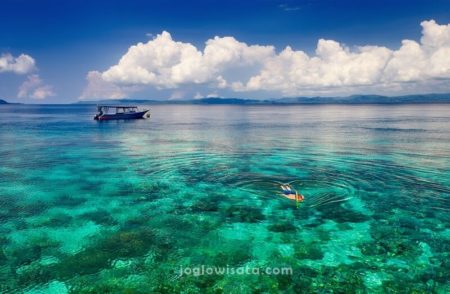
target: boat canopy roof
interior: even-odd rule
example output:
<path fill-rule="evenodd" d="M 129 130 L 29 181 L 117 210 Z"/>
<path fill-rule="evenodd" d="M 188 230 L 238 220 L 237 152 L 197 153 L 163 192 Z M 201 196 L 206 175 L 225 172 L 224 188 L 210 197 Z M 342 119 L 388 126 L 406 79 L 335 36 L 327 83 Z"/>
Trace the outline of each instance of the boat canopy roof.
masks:
<path fill-rule="evenodd" d="M 111 108 L 120 109 L 135 109 L 139 108 L 137 106 L 125 105 L 97 105 L 97 108 L 100 109 L 107 109 Z"/>

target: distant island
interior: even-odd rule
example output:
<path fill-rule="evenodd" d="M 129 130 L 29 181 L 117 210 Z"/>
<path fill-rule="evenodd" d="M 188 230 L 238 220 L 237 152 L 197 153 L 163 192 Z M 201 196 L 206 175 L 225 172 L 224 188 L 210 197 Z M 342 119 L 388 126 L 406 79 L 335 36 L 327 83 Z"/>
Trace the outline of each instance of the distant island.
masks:
<path fill-rule="evenodd" d="M 0 99 L 0 105 L 12 105 L 23 104 L 21 103 L 12 103 L 2 99 Z"/>
<path fill-rule="evenodd" d="M 87 100 L 76 102 L 78 104 L 166 104 L 187 104 L 202 105 L 221 104 L 244 105 L 305 105 L 328 104 L 407 104 L 450 103 L 450 93 L 444 94 L 429 94 L 415 95 L 393 96 L 369 95 L 356 95 L 341 97 L 293 97 L 287 98 L 256 100 L 258 99 L 226 98 L 221 98 L 217 97 L 197 99 L 177 100 L 162 100 L 140 99 L 109 99 Z"/>

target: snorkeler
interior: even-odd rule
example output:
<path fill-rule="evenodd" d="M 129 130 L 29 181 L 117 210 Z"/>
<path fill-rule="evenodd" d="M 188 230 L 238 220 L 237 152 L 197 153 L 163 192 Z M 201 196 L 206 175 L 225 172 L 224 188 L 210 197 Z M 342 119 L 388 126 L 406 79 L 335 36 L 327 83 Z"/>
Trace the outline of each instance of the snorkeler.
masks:
<path fill-rule="evenodd" d="M 288 199 L 297 201 L 298 202 L 303 202 L 304 200 L 304 196 L 296 191 L 292 189 L 292 187 L 288 184 L 284 185 L 280 185 L 281 189 L 283 190 L 282 195 L 283 196 Z"/>

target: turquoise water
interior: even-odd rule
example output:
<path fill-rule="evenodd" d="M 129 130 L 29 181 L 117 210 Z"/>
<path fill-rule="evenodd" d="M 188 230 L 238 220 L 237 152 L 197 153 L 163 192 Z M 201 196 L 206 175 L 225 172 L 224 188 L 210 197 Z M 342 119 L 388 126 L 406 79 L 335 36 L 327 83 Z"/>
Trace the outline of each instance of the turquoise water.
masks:
<path fill-rule="evenodd" d="M 0 286 L 0 292 L 53 293 L 147 293 L 151 292 L 218 293 L 384 293 L 448 293 L 450 272 L 450 105 L 356 106 L 152 106 L 152 118 L 147 120 L 98 122 L 92 119 L 96 108 L 92 106 L 17 106 L 0 106 Z M 293 273 L 284 275 L 254 274 L 188 274 L 180 269 L 203 265 L 212 267 L 291 268 Z M 289 183 L 306 197 L 300 205 L 280 196 L 279 183 Z"/>

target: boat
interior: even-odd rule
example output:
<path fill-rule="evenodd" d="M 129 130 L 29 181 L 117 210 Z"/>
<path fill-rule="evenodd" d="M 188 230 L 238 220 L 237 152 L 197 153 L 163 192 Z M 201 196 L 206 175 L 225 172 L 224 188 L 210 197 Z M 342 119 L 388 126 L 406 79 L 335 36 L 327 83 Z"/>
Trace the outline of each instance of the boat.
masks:
<path fill-rule="evenodd" d="M 101 105 L 97 105 L 97 113 L 94 118 L 96 120 L 111 120 L 134 119 L 143 119 L 150 118 L 150 110 L 139 110 L 137 106 L 125 106 Z"/>

